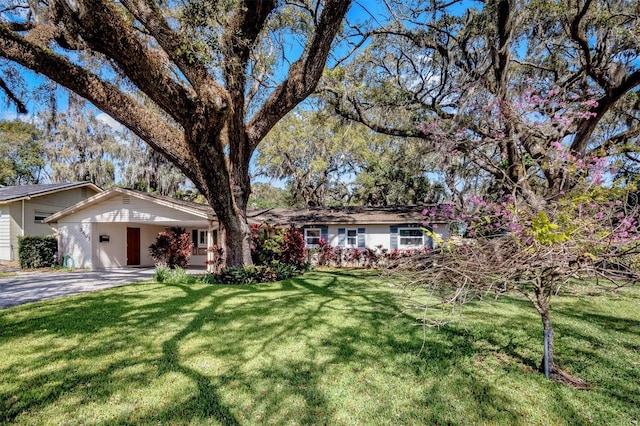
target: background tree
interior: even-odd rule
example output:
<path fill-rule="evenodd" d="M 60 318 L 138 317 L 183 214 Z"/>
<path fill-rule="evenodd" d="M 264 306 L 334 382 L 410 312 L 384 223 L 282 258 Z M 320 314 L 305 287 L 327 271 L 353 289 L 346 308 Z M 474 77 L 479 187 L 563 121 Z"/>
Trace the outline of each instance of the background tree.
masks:
<path fill-rule="evenodd" d="M 441 154 L 439 168 L 446 174 L 450 192 L 460 192 L 460 183 L 481 175 L 487 188 L 497 181 L 510 191 L 514 190 L 537 206 L 570 187 L 572 180 L 567 169 L 550 169 L 553 159 L 552 143 L 566 143 L 574 155 L 585 159 L 617 154 L 640 133 L 637 98 L 640 81 L 640 39 L 637 33 L 640 16 L 638 2 L 602 2 L 594 0 L 571 2 L 497 0 L 485 3 L 482 8 L 464 8 L 456 2 L 444 4 L 418 1 L 388 2 L 391 19 L 384 27 L 363 29 L 371 42 L 363 52 L 327 74 L 324 92 L 338 114 L 365 124 L 375 131 L 390 135 L 421 138 L 431 145 L 431 150 Z"/>
<path fill-rule="evenodd" d="M 332 117 L 323 109 L 299 111 L 289 115 L 274 127 L 261 146 L 256 159 L 256 173 L 270 178 L 284 180 L 290 197 L 287 204 L 314 206 L 360 204 L 379 205 L 433 203 L 443 200 L 446 196 L 444 185 L 433 171 L 434 160 L 425 148 L 424 141 L 417 138 L 408 139 L 379 134 L 360 124 Z"/>
<path fill-rule="evenodd" d="M 416 2 L 388 2 L 390 21 L 380 28 L 363 28 L 370 41 L 363 53 L 327 74 L 324 92 L 338 114 L 362 123 L 379 133 L 422 139 L 439 160 L 435 167 L 443 172 L 450 191 L 456 195 L 451 209 L 457 217 L 476 207 L 473 200 L 480 200 L 486 210 L 478 218 L 484 225 L 484 233 L 509 235 L 495 240 L 482 239 L 413 265 L 412 274 L 421 271 L 411 284 L 461 301 L 475 291 L 518 288 L 533 301 L 553 349 L 551 300 L 559 286 L 571 278 L 592 275 L 614 279 L 636 279 L 637 244 L 611 240 L 613 235 L 637 236 L 636 215 L 608 205 L 594 190 L 612 176 L 605 168 L 620 155 L 629 151 L 640 132 L 637 100 L 640 74 L 639 2 L 495 0 L 483 3 L 481 8 L 464 8 L 461 3 Z M 496 211 L 514 219 L 513 227 L 502 229 Z M 551 369 L 556 378 L 569 378 L 555 365 L 552 352 Z M 621 265 L 611 268 L 611 259 L 620 259 Z"/>
<path fill-rule="evenodd" d="M 315 89 L 350 3 L 346 0 L 320 0 L 313 2 L 246 1 L 165 3 L 152 1 L 58 0 L 48 2 L 9 0 L 3 4 L 0 32 L 0 56 L 43 75 L 81 96 L 125 126 L 176 165 L 208 200 L 220 221 L 227 263 L 233 265 L 251 263 L 249 227 L 246 220 L 246 208 L 250 192 L 249 165 L 255 149 L 275 124 Z M 286 35 L 289 44 L 281 43 Z"/>
<path fill-rule="evenodd" d="M 289 206 L 287 195 L 287 191 L 268 183 L 262 182 L 254 182 L 252 185 L 252 192 L 249 201 L 249 208 L 254 209 L 285 207 Z"/>
<path fill-rule="evenodd" d="M 42 132 L 34 125 L 17 120 L 12 121 L 0 121 L 0 185 L 8 186 L 13 185 L 35 184 L 39 183 L 45 163 L 41 155 L 43 148 Z"/>
<path fill-rule="evenodd" d="M 321 206 L 332 204 L 348 203 L 350 193 L 343 181 L 348 174 L 353 173 L 352 157 L 354 140 L 359 137 L 350 126 L 342 126 L 339 120 L 329 117 L 322 111 L 297 110 L 279 122 L 265 139 L 256 157 L 256 174 L 285 181 L 290 197 L 289 205 Z"/>
<path fill-rule="evenodd" d="M 89 181 L 101 187 L 107 187 L 113 184 L 116 178 L 116 168 L 114 161 L 117 145 L 112 129 L 106 124 L 100 121 L 92 114 L 85 111 L 85 101 L 71 93 L 69 97 L 69 106 L 66 112 L 58 112 L 56 108 L 41 115 L 45 120 L 46 130 L 45 156 L 47 160 L 49 179 L 53 182 Z"/>
<path fill-rule="evenodd" d="M 116 163 L 120 171 L 120 178 L 117 183 L 122 186 L 167 196 L 176 196 L 184 199 L 185 195 L 180 188 L 186 184 L 186 176 L 175 166 L 159 153 L 151 148 L 143 141 L 128 130 L 124 130 L 117 135 L 118 143 L 116 149 Z M 186 197 L 191 201 L 195 200 L 197 194 L 192 197 Z"/>

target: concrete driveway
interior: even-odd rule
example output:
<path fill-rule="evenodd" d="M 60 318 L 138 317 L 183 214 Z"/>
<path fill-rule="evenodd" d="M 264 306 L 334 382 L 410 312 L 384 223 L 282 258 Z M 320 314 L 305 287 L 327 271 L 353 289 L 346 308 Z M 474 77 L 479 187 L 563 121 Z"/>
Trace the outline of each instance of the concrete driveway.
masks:
<path fill-rule="evenodd" d="M 113 269 L 97 271 L 79 270 L 71 272 L 36 272 L 20 273 L 16 276 L 0 278 L 0 309 L 21 304 L 107 288 L 140 281 L 148 280 L 152 278 L 155 272 L 155 268 L 127 268 L 125 269 Z"/>

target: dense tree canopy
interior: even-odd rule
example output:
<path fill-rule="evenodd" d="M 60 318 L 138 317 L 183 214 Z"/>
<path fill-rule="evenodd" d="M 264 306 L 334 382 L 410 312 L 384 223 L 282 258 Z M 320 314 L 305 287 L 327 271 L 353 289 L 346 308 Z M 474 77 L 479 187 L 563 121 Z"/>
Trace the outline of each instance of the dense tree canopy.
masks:
<path fill-rule="evenodd" d="M 459 2 L 389 1 L 389 15 L 394 18 L 382 27 L 364 29 L 370 42 L 360 55 L 328 74 L 324 86 L 325 92 L 339 114 L 363 123 L 376 131 L 391 135 L 417 137 L 429 142 L 433 151 L 440 153 L 440 167 L 447 171 L 451 190 L 455 192 L 465 187 L 457 177 L 467 181 L 470 176 L 485 176 L 488 182 L 498 181 L 510 191 L 515 189 L 537 206 L 571 186 L 570 168 L 552 169 L 555 142 L 565 145 L 580 159 L 620 155 L 637 149 L 640 132 L 640 107 L 638 89 L 640 82 L 640 2 L 584 0 L 576 2 L 539 0 L 533 1 L 499 0 L 471 4 L 477 7 L 466 8 Z"/>
<path fill-rule="evenodd" d="M 297 111 L 279 122 L 265 139 L 256 158 L 256 173 L 270 178 L 284 180 L 289 195 L 288 204 L 313 206 L 336 205 L 398 205 L 432 203 L 443 201 L 445 192 L 433 167 L 434 161 L 424 146 L 424 141 L 416 138 L 400 138 L 377 133 L 360 124 L 333 116 L 325 109 Z"/>
<path fill-rule="evenodd" d="M 250 263 L 250 234 L 246 219 L 246 207 L 250 192 L 249 171 L 250 160 L 258 145 L 275 124 L 315 89 L 350 4 L 350 0 L 331 0 L 280 2 L 274 0 L 209 2 L 196 0 L 174 3 L 152 1 L 62 0 L 39 1 L 7 0 L 3 5 L 0 27 L 0 57 L 40 73 L 81 96 L 125 126 L 176 165 L 208 200 L 219 218 L 228 264 Z M 5 73 L 0 87 L 12 101 L 18 99 L 19 90 L 12 89 L 12 75 Z"/>
<path fill-rule="evenodd" d="M 42 132 L 38 130 L 36 126 L 16 120 L 17 121 L 0 121 L 0 185 L 34 184 L 39 182 L 44 166 L 44 161 L 41 155 L 43 148 Z"/>

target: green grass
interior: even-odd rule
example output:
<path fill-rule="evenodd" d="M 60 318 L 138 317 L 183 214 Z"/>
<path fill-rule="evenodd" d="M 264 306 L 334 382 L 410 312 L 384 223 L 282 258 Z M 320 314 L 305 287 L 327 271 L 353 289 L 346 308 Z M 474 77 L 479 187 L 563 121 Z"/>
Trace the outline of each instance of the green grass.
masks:
<path fill-rule="evenodd" d="M 548 381 L 535 370 L 541 356 L 541 333 L 538 316 L 526 302 L 516 298 L 476 303 L 464 309 L 463 322 L 424 332 L 411 317 L 400 314 L 402 307 L 393 288 L 370 272 L 312 272 L 283 282 L 253 286 L 224 286 L 145 283 L 1 310 L 0 323 L 0 423 L 15 424 L 329 424 L 334 425 L 489 424 L 530 425 L 599 424 L 626 425 L 640 422 L 640 293 L 634 291 L 618 297 L 558 298 L 555 304 L 557 361 L 572 373 L 590 382 L 593 388 L 585 392 Z"/>

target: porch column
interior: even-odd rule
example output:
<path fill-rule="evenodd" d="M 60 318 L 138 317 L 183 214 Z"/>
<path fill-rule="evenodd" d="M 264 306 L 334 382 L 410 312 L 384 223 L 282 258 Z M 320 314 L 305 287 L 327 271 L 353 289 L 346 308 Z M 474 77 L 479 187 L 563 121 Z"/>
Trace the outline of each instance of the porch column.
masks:
<path fill-rule="evenodd" d="M 214 244 L 213 237 L 213 221 L 209 219 L 208 224 L 207 240 L 207 244 L 206 261 L 207 259 L 206 268 L 207 272 L 211 273 L 215 272 L 213 263 L 214 253 L 209 250 Z"/>

